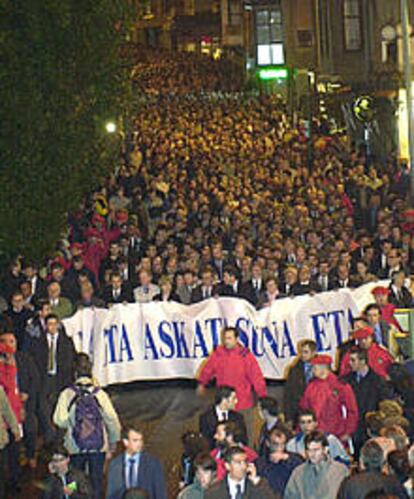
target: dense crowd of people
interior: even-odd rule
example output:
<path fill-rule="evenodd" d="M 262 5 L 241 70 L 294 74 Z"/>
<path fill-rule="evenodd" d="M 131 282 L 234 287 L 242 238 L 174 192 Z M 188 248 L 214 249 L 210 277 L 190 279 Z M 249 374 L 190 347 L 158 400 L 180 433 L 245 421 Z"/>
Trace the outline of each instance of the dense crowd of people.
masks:
<path fill-rule="evenodd" d="M 199 395 L 213 378 L 218 383 L 215 404 L 200 417 L 200 426 L 184 436 L 180 499 L 284 497 L 288 499 L 361 498 L 374 491 L 405 498 L 412 490 L 414 419 L 413 379 L 410 373 L 409 349 L 393 310 L 413 306 L 414 211 L 408 207 L 408 170 L 393 157 L 385 164 L 376 163 L 361 149 L 354 149 L 343 134 L 331 133 L 328 120 L 314 118 L 310 132 L 303 121 L 292 123 L 281 100 L 276 96 L 241 92 L 241 81 L 225 72 L 226 62 L 179 55 L 154 60 L 154 56 L 138 61 L 132 75 L 140 106 L 119 168 L 68 217 L 68 229 L 53 254 L 38 264 L 18 255 L 0 281 L 0 498 L 18 491 L 21 473 L 19 450 L 22 439 L 28 466 L 36 469 L 39 434 L 50 455 L 49 475 L 41 486 L 43 497 L 104 498 L 103 472 L 106 460 L 110 460 L 106 498 L 138 497 L 166 498 L 163 468 L 158 460 L 146 452 L 141 428 L 122 426 L 110 398 L 92 377 L 92 366 L 86 354 L 77 354 L 71 339 L 66 334 L 61 320 L 86 307 L 110 307 L 118 303 L 173 301 L 188 305 L 224 295 L 245 299 L 259 310 L 282 298 L 355 287 L 376 281 L 372 302 L 355 320 L 351 339 L 339 347 L 337 360 L 317 353 L 315 343 L 309 339 L 299 346 L 299 356 L 287 374 L 283 407 L 267 395 L 266 383 L 253 355 L 239 343 L 237 329 L 223 330 L 223 345 L 214 351 L 199 376 Z M 255 396 L 264 422 L 259 436 L 255 431 Z M 125 451 L 112 459 L 119 441 Z"/>

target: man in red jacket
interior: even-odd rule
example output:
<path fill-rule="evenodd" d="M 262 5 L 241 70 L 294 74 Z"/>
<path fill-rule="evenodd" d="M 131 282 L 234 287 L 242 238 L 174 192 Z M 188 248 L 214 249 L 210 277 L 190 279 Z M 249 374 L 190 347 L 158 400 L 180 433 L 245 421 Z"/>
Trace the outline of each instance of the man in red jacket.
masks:
<path fill-rule="evenodd" d="M 254 391 L 259 398 L 266 396 L 266 384 L 263 375 L 255 358 L 248 348 L 242 346 L 239 342 L 239 333 L 236 327 L 226 327 L 222 333 L 222 346 L 218 346 L 216 350 L 212 353 L 203 367 L 198 377 L 199 386 L 198 393 L 202 394 L 206 385 L 215 377 L 218 388 L 224 385 L 234 387 L 238 401 L 235 409 L 243 414 L 246 424 L 249 441 L 251 444 L 253 440 L 253 421 Z"/>
<path fill-rule="evenodd" d="M 352 434 L 356 431 L 358 423 L 358 410 L 356 401 L 351 386 L 342 382 L 329 370 L 332 363 L 332 358 L 327 355 L 316 355 L 311 361 L 314 377 L 309 383 L 299 404 L 300 410 L 309 409 L 313 411 L 318 422 L 319 429 L 324 432 L 333 434 L 339 438 L 344 442 L 348 442 Z"/>
<path fill-rule="evenodd" d="M 18 372 L 15 357 L 17 346 L 16 338 L 12 332 L 5 331 L 0 334 L 0 387 L 2 387 L 6 395 L 11 408 L 21 431 L 24 414 L 24 400 L 28 398 L 21 393 L 17 383 L 18 377 Z M 9 431 L 9 443 L 7 447 L 7 459 L 9 470 L 9 477 L 10 483 L 13 488 L 10 490 L 17 490 L 16 487 L 20 488 L 19 483 L 21 472 L 19 461 L 19 457 L 20 447 L 18 443 L 19 439 L 10 431 Z M 2 476 L 0 480 L 4 480 Z"/>
<path fill-rule="evenodd" d="M 367 326 L 354 331 L 353 336 L 359 346 L 367 351 L 368 357 L 368 365 L 375 373 L 384 378 L 388 378 L 388 372 L 389 368 L 394 362 L 392 355 L 384 348 L 377 344 L 374 340 L 374 332 L 373 328 Z M 347 351 L 342 360 L 340 368 L 340 377 L 345 376 L 351 372 L 350 357 L 350 351 Z"/>
<path fill-rule="evenodd" d="M 374 297 L 376 303 L 380 309 L 381 313 L 381 319 L 388 323 L 389 325 L 394 326 L 398 330 L 400 330 L 400 326 L 398 322 L 394 316 L 394 312 L 396 308 L 393 304 L 389 303 L 390 289 L 382 286 L 377 286 L 372 289 L 371 293 Z"/>

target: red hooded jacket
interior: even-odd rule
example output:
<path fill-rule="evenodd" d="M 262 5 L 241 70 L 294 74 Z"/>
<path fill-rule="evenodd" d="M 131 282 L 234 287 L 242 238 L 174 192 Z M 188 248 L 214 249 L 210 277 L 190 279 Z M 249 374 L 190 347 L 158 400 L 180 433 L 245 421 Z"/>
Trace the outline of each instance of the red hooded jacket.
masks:
<path fill-rule="evenodd" d="M 228 385 L 235 388 L 238 402 L 235 410 L 242 410 L 250 408 L 254 405 L 253 388 L 259 398 L 266 396 L 266 384 L 263 375 L 257 362 L 253 354 L 245 347 L 238 345 L 233 349 L 227 349 L 223 346 L 219 346 L 210 356 L 200 373 L 198 380 L 202 385 L 207 385 L 214 377 L 218 386 Z"/>
<path fill-rule="evenodd" d="M 309 383 L 299 404 L 300 409 L 310 409 L 314 412 L 318 422 L 318 427 L 322 432 L 331 433 L 340 438 L 346 434 L 351 435 L 356 431 L 358 424 L 358 409 L 355 397 L 353 392 L 351 386 L 338 380 L 334 374 L 330 373 L 328 377 L 324 380 L 317 378 L 312 379 Z"/>

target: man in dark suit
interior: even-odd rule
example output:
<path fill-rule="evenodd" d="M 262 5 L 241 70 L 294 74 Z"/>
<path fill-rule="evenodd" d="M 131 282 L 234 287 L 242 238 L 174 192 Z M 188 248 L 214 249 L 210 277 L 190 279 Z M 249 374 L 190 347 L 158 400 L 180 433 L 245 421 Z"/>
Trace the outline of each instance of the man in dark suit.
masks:
<path fill-rule="evenodd" d="M 230 499 L 234 498 L 241 499 L 259 499 L 281 498 L 273 493 L 265 479 L 258 476 L 254 464 L 247 464 L 247 457 L 245 451 L 240 447 L 236 446 L 227 450 L 224 457 L 227 474 L 226 478 L 218 482 L 205 492 L 205 499 Z"/>
<path fill-rule="evenodd" d="M 109 465 L 108 479 L 106 499 L 122 499 L 126 490 L 138 487 L 146 491 L 149 495 L 150 499 L 167 499 L 164 475 L 160 461 L 143 450 L 144 446 L 144 441 L 142 431 L 135 427 L 129 427 L 122 431 L 122 439 L 125 451 L 112 460 Z"/>
<path fill-rule="evenodd" d="M 214 280 L 213 271 L 211 267 L 207 267 L 202 270 L 201 277 L 201 284 L 193 289 L 191 293 L 191 303 L 197 303 L 205 299 L 213 297 L 216 293 L 216 286 L 214 286 Z"/>
<path fill-rule="evenodd" d="M 220 242 L 216 242 L 218 243 L 213 244 L 212 251 L 212 257 L 211 264 L 214 269 L 219 277 L 220 280 L 223 279 L 224 269 L 227 263 L 224 257 L 223 252 L 222 244 Z"/>
<path fill-rule="evenodd" d="M 222 283 L 219 284 L 217 288 L 217 292 L 219 296 L 234 297 L 244 298 L 252 303 L 254 301 L 253 292 L 253 287 L 249 284 L 243 284 L 239 276 L 239 271 L 234 267 L 226 267 L 224 271 L 224 277 Z"/>
<path fill-rule="evenodd" d="M 96 281 L 95 276 L 91 270 L 84 266 L 84 261 L 82 256 L 75 256 L 72 261 L 72 266 L 66 273 L 63 279 L 64 284 L 65 282 L 65 287 L 68 291 L 68 296 L 72 303 L 76 302 L 80 297 L 80 292 L 81 284 L 80 277 L 83 276 L 90 282 L 95 289 L 97 289 L 97 285 Z"/>
<path fill-rule="evenodd" d="M 30 281 L 32 289 L 32 294 L 37 301 L 47 296 L 47 289 L 45 281 L 38 276 L 38 272 L 37 268 L 34 263 L 30 262 L 26 262 L 23 269 L 23 273 L 25 276 L 26 280 Z"/>
<path fill-rule="evenodd" d="M 236 390 L 232 387 L 226 386 L 222 386 L 216 389 L 215 404 L 208 409 L 207 411 L 200 415 L 199 422 L 200 432 L 207 440 L 211 449 L 215 448 L 215 440 L 214 436 L 216 432 L 217 423 L 224 421 L 234 421 L 239 427 L 243 434 L 243 443 L 247 444 L 247 432 L 243 416 L 234 410 L 237 403 Z"/>
<path fill-rule="evenodd" d="M 48 467 L 49 473 L 41 485 L 42 490 L 41 499 L 57 499 L 71 497 L 78 499 L 88 499 L 93 496 L 90 482 L 83 472 L 70 465 L 70 457 L 66 448 L 60 445 L 55 445 L 50 451 L 50 461 Z"/>
<path fill-rule="evenodd" d="M 252 276 L 250 280 L 245 284 L 249 285 L 250 292 L 252 299 L 252 304 L 256 307 L 261 296 L 265 291 L 265 278 L 264 280 L 262 269 L 256 261 L 252 266 Z"/>
<path fill-rule="evenodd" d="M 296 284 L 298 279 L 297 278 L 298 272 L 296 268 L 292 266 L 288 266 L 284 271 L 284 280 L 280 283 L 279 288 L 280 293 L 285 296 L 294 296 L 294 287 Z"/>
<path fill-rule="evenodd" d="M 48 415 L 51 416 L 55 404 L 59 393 L 64 388 L 72 384 L 74 380 L 73 375 L 73 364 L 76 354 L 72 339 L 67 336 L 58 318 L 55 314 L 49 314 L 46 318 L 46 333 L 37 338 L 33 338 L 28 351 L 32 356 L 39 372 L 43 398 L 46 402 Z"/>
<path fill-rule="evenodd" d="M 111 277 L 111 285 L 107 286 L 103 289 L 102 298 L 106 305 L 107 306 L 119 303 L 123 303 L 125 302 L 130 303 L 134 302 L 132 290 L 129 286 L 122 282 L 122 278 L 120 274 L 116 272 L 114 272 Z"/>
<path fill-rule="evenodd" d="M 413 297 L 409 289 L 405 286 L 405 282 L 406 276 L 404 270 L 393 272 L 392 277 L 392 282 L 389 287 L 390 293 L 389 298 L 389 302 L 396 306 L 398 308 L 410 308 L 413 304 Z"/>
<path fill-rule="evenodd" d="M 34 338 L 40 338 L 44 334 L 46 334 L 46 318 L 51 312 L 51 307 L 49 301 L 44 299 L 38 303 L 39 308 L 36 314 L 33 318 L 29 320 L 26 326 L 24 339 L 23 344 L 23 350 L 26 350 L 30 348 L 30 345 Z"/>
<path fill-rule="evenodd" d="M 324 292 L 329 291 L 333 289 L 333 285 L 332 278 L 329 272 L 329 263 L 326 261 L 321 261 L 319 264 L 319 270 L 318 274 L 311 279 L 314 289 L 320 292 Z"/>
<path fill-rule="evenodd" d="M 36 365 L 31 355 L 27 352 L 17 351 L 15 357 L 19 390 L 24 400 L 24 404 L 25 416 L 23 424 L 24 441 L 26 450 L 26 456 L 29 461 L 29 467 L 34 468 L 38 465 L 35 456 L 37 432 L 36 419 L 38 421 L 46 441 L 50 441 L 54 435 L 51 423 L 48 418 L 44 405 L 40 403 L 41 383 L 40 376 Z"/>
<path fill-rule="evenodd" d="M 294 296 L 299 296 L 317 292 L 319 288 L 315 284 L 311 278 L 311 273 L 310 269 L 308 265 L 303 265 L 299 271 L 298 277 L 298 281 L 294 284 L 293 288 L 293 292 Z"/>
<path fill-rule="evenodd" d="M 357 402 L 359 415 L 359 421 L 357 430 L 353 436 L 354 445 L 357 455 L 359 455 L 359 450 L 368 437 L 366 431 L 364 415 L 368 412 L 372 412 L 378 410 L 379 403 L 383 400 L 390 398 L 392 394 L 390 389 L 388 389 L 383 378 L 370 369 L 368 362 L 368 355 L 366 350 L 357 346 L 353 346 L 350 351 L 350 363 L 352 371 L 342 379 L 351 386 Z"/>
<path fill-rule="evenodd" d="M 356 268 L 356 263 L 364 258 L 366 249 L 371 246 L 371 239 L 368 233 L 364 230 L 360 232 L 358 239 L 358 247 L 351 252 L 352 268 L 354 271 Z"/>
<path fill-rule="evenodd" d="M 358 284 L 350 275 L 350 270 L 346 264 L 339 264 L 337 267 L 336 277 L 333 283 L 333 289 L 354 288 L 358 286 Z"/>
<path fill-rule="evenodd" d="M 287 421 L 295 422 L 299 408 L 299 402 L 305 390 L 307 385 L 312 378 L 312 366 L 310 362 L 316 353 L 316 343 L 312 340 L 305 340 L 299 343 L 298 348 L 299 353 L 298 357 L 289 368 L 284 391 L 284 409 L 286 420 Z"/>
<path fill-rule="evenodd" d="M 388 276 L 389 269 L 388 262 L 388 255 L 392 248 L 392 242 L 388 239 L 383 239 L 380 244 L 378 251 L 375 252 L 373 263 L 373 270 L 376 275 L 381 276 L 383 275 Z"/>
<path fill-rule="evenodd" d="M 387 279 L 391 278 L 394 272 L 402 271 L 404 270 L 401 264 L 401 260 L 400 251 L 396 248 L 391 248 L 387 256 L 387 267 L 381 270 L 377 273 L 378 277 L 382 279 Z"/>
<path fill-rule="evenodd" d="M 17 339 L 18 349 L 22 349 L 24 344 L 25 336 L 25 330 L 28 322 L 33 316 L 33 312 L 24 307 L 24 299 L 23 295 L 20 291 L 16 291 L 12 294 L 10 306 L 8 310 L 5 315 L 10 321 L 12 325 L 14 333 Z"/>
<path fill-rule="evenodd" d="M 118 241 L 111 241 L 109 248 L 109 253 L 106 258 L 102 260 L 99 270 L 99 280 L 102 284 L 104 281 L 104 277 L 106 269 L 111 269 L 115 270 L 117 267 L 118 260 L 121 255 L 121 249 L 120 245 Z"/>

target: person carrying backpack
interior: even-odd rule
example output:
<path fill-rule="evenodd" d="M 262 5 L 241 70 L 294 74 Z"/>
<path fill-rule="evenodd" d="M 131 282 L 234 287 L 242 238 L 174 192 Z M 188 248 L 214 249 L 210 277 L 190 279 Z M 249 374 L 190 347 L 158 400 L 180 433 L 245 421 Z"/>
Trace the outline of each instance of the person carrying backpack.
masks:
<path fill-rule="evenodd" d="M 99 387 L 92 378 L 92 364 L 86 354 L 81 353 L 77 355 L 75 362 L 75 383 L 71 386 L 64 389 L 60 394 L 53 417 L 54 424 L 65 431 L 64 444 L 71 457 L 71 465 L 85 472 L 87 467 L 95 498 L 102 498 L 103 474 L 105 459 L 110 459 L 120 438 L 121 427 L 118 416 L 109 397 L 103 389 Z"/>

